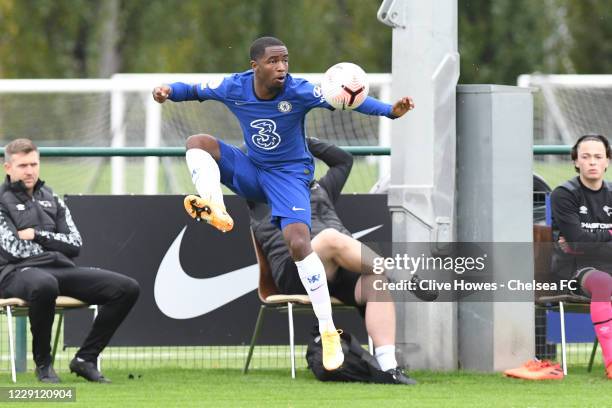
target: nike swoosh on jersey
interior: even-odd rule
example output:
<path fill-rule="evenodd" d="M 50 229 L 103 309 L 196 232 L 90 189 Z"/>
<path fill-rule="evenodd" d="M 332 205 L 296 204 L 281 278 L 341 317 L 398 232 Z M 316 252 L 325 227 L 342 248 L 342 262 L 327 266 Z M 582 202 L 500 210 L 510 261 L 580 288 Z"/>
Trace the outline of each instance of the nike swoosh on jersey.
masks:
<path fill-rule="evenodd" d="M 193 278 L 186 273 L 180 263 L 180 248 L 183 236 L 187 227 L 184 227 L 173 241 L 161 262 L 158 269 L 154 285 L 154 296 L 157 306 L 164 315 L 174 319 L 185 319 L 194 318 L 210 312 L 256 289 L 258 285 L 259 275 L 259 268 L 258 264 L 251 265 L 210 278 Z M 354 239 L 358 239 L 382 227 L 382 224 L 353 234 Z"/>
<path fill-rule="evenodd" d="M 293 206 L 292 209 L 294 211 L 305 211 L 305 209 L 303 208 Z"/>

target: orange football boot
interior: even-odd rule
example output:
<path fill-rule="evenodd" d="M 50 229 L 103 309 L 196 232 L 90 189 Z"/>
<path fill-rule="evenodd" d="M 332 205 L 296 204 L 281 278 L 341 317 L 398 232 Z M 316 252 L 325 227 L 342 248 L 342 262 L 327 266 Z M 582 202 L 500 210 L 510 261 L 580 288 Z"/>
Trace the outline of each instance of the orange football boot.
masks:
<path fill-rule="evenodd" d="M 564 378 L 563 370 L 561 368 L 559 364 L 556 364 L 547 360 L 540 360 L 534 359 L 526 362 L 520 367 L 504 371 L 504 375 L 509 377 L 532 380 L 559 380 Z"/>
<path fill-rule="evenodd" d="M 232 230 L 234 225 L 233 219 L 228 214 L 224 206 L 202 198 L 195 195 L 187 195 L 184 200 L 184 206 L 187 212 L 190 216 L 198 221 L 203 220 L 214 227 L 223 232 L 227 232 Z"/>

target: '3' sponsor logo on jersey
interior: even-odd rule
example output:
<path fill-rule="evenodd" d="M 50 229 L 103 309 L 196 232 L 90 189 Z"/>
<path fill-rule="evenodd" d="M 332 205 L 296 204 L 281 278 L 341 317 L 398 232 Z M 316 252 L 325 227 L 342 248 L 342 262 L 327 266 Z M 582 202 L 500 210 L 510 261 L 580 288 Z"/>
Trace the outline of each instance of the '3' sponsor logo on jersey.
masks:
<path fill-rule="evenodd" d="M 269 119 L 258 119 L 251 122 L 250 126 L 258 130 L 257 134 L 252 135 L 252 140 L 255 145 L 260 148 L 266 150 L 271 150 L 275 148 L 279 145 L 281 141 L 281 137 L 276 132 L 276 124 L 273 120 Z"/>

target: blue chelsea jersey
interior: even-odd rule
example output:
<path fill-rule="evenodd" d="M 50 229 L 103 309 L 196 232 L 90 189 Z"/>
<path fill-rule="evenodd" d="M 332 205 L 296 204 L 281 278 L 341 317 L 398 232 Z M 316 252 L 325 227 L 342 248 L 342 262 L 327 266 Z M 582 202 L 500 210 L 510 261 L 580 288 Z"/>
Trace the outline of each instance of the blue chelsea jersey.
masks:
<path fill-rule="evenodd" d="M 247 148 L 247 154 L 257 166 L 268 168 L 284 168 L 292 164 L 302 163 L 310 166 L 313 160 L 305 142 L 305 116 L 310 109 L 317 107 L 333 109 L 322 97 L 320 88 L 305 80 L 294 78 L 287 74 L 282 91 L 272 100 L 261 100 L 255 95 L 253 82 L 254 72 L 250 70 L 243 73 L 235 74 L 225 78 L 219 83 L 209 82 L 197 86 L 197 95 L 199 100 L 216 100 L 225 104 L 238 118 Z"/>
<path fill-rule="evenodd" d="M 215 100 L 223 103 L 232 111 L 239 121 L 247 148 L 247 154 L 257 167 L 268 168 L 288 168 L 292 165 L 303 165 L 312 166 L 313 158 L 308 150 L 305 138 L 305 116 L 312 108 L 321 107 L 331 110 L 335 109 L 324 100 L 319 86 L 316 86 L 304 79 L 291 77 L 288 73 L 282 90 L 274 99 L 264 100 L 257 97 L 254 90 L 254 74 L 251 69 L 242 73 L 233 74 L 221 80 L 192 85 L 178 82 L 171 84 L 172 92 L 169 99 L 178 102 L 188 100 Z M 395 119 L 391 112 L 391 106 L 368 96 L 364 102 L 356 110 L 364 114 L 384 116 Z"/>

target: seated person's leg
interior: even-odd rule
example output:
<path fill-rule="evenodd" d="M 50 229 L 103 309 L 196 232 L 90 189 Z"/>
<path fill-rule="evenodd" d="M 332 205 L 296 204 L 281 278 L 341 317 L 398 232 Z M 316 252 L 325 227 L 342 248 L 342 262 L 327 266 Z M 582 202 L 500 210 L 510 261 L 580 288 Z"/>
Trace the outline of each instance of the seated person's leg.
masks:
<path fill-rule="evenodd" d="M 139 284 L 133 279 L 121 274 L 97 268 L 81 267 L 73 267 L 71 268 L 58 268 L 52 271 L 58 282 L 60 294 L 73 297 L 90 304 L 99 305 L 98 315 L 89 333 L 81 347 L 76 353 L 76 357 L 87 362 L 94 363 L 99 355 L 106 346 L 117 329 L 134 305 L 139 295 Z"/>
<path fill-rule="evenodd" d="M 319 254 L 329 276 L 334 276 L 330 281 L 330 292 L 345 303 L 349 304 L 366 305 L 365 314 L 366 329 L 374 344 L 377 360 L 384 371 L 397 368 L 397 363 L 395 357 L 395 307 L 387 291 L 384 299 L 381 293 L 366 289 L 362 290 L 362 278 L 359 272 L 372 273 L 372 262 L 362 262 L 362 251 L 367 251 L 364 255 L 366 260 L 371 258 L 372 251 L 353 238 L 333 229 L 326 229 L 319 233 L 312 241 L 313 249 Z M 383 275 L 376 279 L 386 279 Z"/>
<path fill-rule="evenodd" d="M 2 297 L 20 297 L 29 303 L 29 311 L 30 328 L 32 335 L 32 345 L 34 361 L 37 367 L 48 367 L 51 362 L 51 334 L 55 311 L 55 302 L 59 292 L 58 283 L 55 278 L 44 269 L 31 267 L 15 271 L 9 276 L 2 292 Z"/>
<path fill-rule="evenodd" d="M 581 285 L 584 292 L 591 296 L 591 300 L 590 309 L 591 317 L 598 340 L 601 345 L 604 363 L 608 373 L 608 377 L 612 378 L 612 307 L 610 300 L 612 293 L 612 276 L 605 272 L 592 269 L 585 273 L 581 280 Z"/>
<path fill-rule="evenodd" d="M 372 264 L 362 263 L 362 250 L 366 250 L 373 253 L 368 247 L 362 245 L 359 241 L 334 229 L 327 228 L 315 236 L 312 240 L 312 248 L 319 256 L 325 267 L 329 280 L 333 279 L 333 274 L 339 266 L 353 272 L 360 273 L 372 273 Z M 367 252 L 363 256 L 368 259 Z"/>
<path fill-rule="evenodd" d="M 374 260 L 380 256 L 368 247 L 352 237 L 342 233 L 334 229 L 329 228 L 322 231 L 313 238 L 312 243 L 312 247 L 321 259 L 325 267 L 329 277 L 333 270 L 338 267 L 344 268 L 350 271 L 370 275 L 374 274 Z M 425 301 L 434 301 L 439 295 L 438 290 L 421 289 L 420 285 L 421 279 L 417 274 L 412 274 L 410 279 L 414 289 L 410 290 L 418 299 Z M 381 279 L 370 276 L 366 280 L 367 285 L 362 292 L 368 293 L 372 296 L 376 295 L 378 301 L 391 301 L 388 292 L 375 291 L 371 286 L 374 279 Z M 370 300 L 375 300 L 370 296 Z"/>

